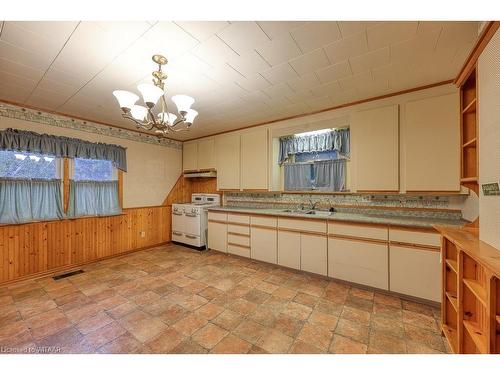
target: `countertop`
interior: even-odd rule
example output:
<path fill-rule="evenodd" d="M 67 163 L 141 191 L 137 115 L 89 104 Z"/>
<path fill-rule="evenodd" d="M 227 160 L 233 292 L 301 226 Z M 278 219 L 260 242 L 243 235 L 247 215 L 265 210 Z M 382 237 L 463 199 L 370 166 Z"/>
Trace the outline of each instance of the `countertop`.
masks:
<path fill-rule="evenodd" d="M 435 226 L 460 227 L 468 223 L 466 220 L 449 219 L 425 217 L 403 216 L 376 214 L 378 215 L 358 213 L 338 212 L 330 213 L 321 210 L 319 215 L 309 214 L 297 212 L 287 212 L 283 209 L 265 208 L 249 208 L 237 207 L 215 206 L 207 208 L 208 211 L 213 211 L 232 212 L 254 214 L 274 216 L 293 217 L 298 217 L 316 220 L 342 221 L 366 223 L 370 224 L 389 225 L 431 229 Z"/>

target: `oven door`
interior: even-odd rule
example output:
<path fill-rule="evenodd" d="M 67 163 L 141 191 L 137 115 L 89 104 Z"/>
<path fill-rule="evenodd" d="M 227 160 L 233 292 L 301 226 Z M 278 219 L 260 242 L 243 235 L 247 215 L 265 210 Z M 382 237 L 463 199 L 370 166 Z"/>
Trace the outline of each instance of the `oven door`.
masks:
<path fill-rule="evenodd" d="M 191 235 L 198 236 L 199 238 L 200 234 L 201 220 L 200 213 L 198 212 L 192 212 L 188 210 L 184 213 L 184 233 Z"/>
<path fill-rule="evenodd" d="M 185 230 L 185 226 L 184 209 L 181 207 L 177 207 L 173 206 L 172 211 L 172 231 L 175 232 L 183 233 Z"/>

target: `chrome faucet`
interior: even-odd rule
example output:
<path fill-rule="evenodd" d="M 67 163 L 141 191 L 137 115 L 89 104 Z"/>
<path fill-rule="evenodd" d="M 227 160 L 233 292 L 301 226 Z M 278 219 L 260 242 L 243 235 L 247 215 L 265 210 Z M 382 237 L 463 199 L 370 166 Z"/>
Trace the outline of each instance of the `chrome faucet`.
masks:
<path fill-rule="evenodd" d="M 309 209 L 314 210 L 316 209 L 316 205 L 320 202 L 318 201 L 314 202 L 311 198 L 309 198 L 309 202 L 311 206 L 312 207 Z"/>

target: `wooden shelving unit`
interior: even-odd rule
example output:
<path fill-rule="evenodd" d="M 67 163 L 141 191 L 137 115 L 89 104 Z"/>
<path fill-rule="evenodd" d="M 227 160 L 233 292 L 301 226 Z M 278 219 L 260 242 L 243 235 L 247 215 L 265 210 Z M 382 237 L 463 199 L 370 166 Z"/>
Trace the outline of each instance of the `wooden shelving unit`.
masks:
<path fill-rule="evenodd" d="M 461 97 L 461 184 L 469 188 L 478 194 L 479 189 L 478 180 L 478 174 L 479 170 L 478 163 L 478 142 L 477 109 L 478 105 L 477 92 L 476 68 L 469 75 L 460 89 Z"/>
<path fill-rule="evenodd" d="M 498 250 L 491 247 L 478 239 L 478 232 L 475 228 L 462 229 L 435 227 L 442 235 L 443 292 L 442 297 L 442 331 L 454 353 L 476 353 L 480 354 L 495 353 L 500 353 L 500 259 L 498 255 Z"/>

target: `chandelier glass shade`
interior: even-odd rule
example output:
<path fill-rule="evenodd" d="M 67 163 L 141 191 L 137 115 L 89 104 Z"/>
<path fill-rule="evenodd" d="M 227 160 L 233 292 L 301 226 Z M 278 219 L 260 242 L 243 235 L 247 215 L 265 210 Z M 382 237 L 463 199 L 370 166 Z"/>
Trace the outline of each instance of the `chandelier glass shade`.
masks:
<path fill-rule="evenodd" d="M 158 70 L 152 73 L 153 79 L 153 84 L 147 83 L 140 84 L 136 87 L 141 94 L 145 106 L 136 104 L 139 99 L 139 96 L 131 92 L 123 90 L 114 90 L 113 94 L 117 100 L 119 105 L 122 110 L 122 116 L 134 122 L 138 128 L 153 131 L 160 135 L 165 135 L 171 132 L 188 130 L 191 125 L 198 114 L 198 112 L 190 108 L 196 100 L 186 95 L 176 95 L 171 98 L 177 108 L 178 115 L 169 112 L 165 95 L 165 81 L 167 76 L 162 70 L 162 66 L 167 64 L 167 59 L 160 55 L 154 55 L 152 58 L 154 62 L 158 64 Z M 158 111 L 153 110 L 158 107 Z"/>

